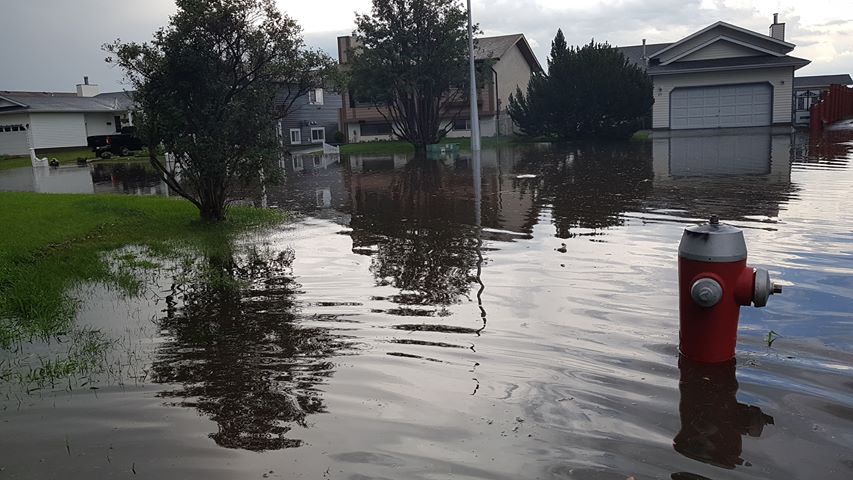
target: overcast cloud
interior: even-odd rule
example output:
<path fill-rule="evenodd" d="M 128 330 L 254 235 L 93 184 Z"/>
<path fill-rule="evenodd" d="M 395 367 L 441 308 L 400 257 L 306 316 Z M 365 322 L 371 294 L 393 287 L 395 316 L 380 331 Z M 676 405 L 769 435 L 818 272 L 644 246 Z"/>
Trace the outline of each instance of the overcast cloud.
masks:
<path fill-rule="evenodd" d="M 721 19 L 766 34 L 774 11 L 787 23 L 786 40 L 798 45 L 792 55 L 812 60 L 810 65 L 798 71 L 798 75 L 853 72 L 853 0 L 812 0 L 808 1 L 754 0 L 472 0 L 475 20 L 487 36 L 524 32 L 543 64 L 556 29 L 561 27 L 570 44 L 583 44 L 593 39 L 621 46 L 639 44 L 644 37 L 650 43 L 672 42 Z M 71 91 L 85 74 L 105 92 L 124 88 L 121 72 L 106 64 L 101 46 L 118 38 L 124 41 L 146 41 L 157 28 L 167 23 L 175 8 L 172 0 L 0 0 L 3 27 L 0 36 L 0 90 Z M 369 0 L 277 0 L 280 7 L 303 26 L 305 43 L 335 56 L 336 37 L 352 32 L 354 12 L 368 12 L 371 4 Z"/>

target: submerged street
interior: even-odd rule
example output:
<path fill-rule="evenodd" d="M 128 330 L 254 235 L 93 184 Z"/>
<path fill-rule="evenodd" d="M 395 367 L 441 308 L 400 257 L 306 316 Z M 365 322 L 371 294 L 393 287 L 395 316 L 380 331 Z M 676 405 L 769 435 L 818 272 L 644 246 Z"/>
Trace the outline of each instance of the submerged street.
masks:
<path fill-rule="evenodd" d="M 218 248 L 170 255 L 129 246 L 113 255 L 154 265 L 139 270 L 144 285 L 137 297 L 98 284 L 85 285 L 73 293 L 81 302 L 76 325 L 105 339 L 85 371 L 68 377 L 33 376 L 47 356 L 75 350 L 73 334 L 0 351 L 0 478 L 186 478 L 425 479 L 432 478 L 713 479 L 850 478 L 853 473 L 853 333 L 850 310 L 853 301 L 853 132 L 827 132 L 822 140 L 750 130 L 737 135 L 681 136 L 607 145 L 514 144 L 483 150 L 479 171 L 468 153 L 423 161 L 401 154 L 285 158 L 285 184 L 267 191 L 266 204 L 295 214 L 284 224 Z M 785 289 L 764 308 L 741 310 L 736 363 L 710 369 L 678 360 L 677 248 L 683 229 L 713 215 L 744 230 L 751 265 L 766 267 Z M 169 190 L 141 165 L 65 167 L 36 175 L 30 168 L 0 172 L 0 190 L 18 190 L 164 194 Z"/>

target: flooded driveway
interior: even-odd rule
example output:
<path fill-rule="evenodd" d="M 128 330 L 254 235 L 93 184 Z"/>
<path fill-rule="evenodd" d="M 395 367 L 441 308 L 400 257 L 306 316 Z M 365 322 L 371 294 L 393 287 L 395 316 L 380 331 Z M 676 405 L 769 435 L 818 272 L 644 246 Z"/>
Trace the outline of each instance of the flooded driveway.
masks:
<path fill-rule="evenodd" d="M 269 193 L 266 203 L 300 213 L 295 222 L 186 259 L 158 259 L 142 297 L 127 299 L 95 284 L 79 290 L 85 304 L 77 320 L 110 338 L 113 346 L 89 374 L 37 387 L 7 383 L 0 398 L 0 478 L 102 478 L 509 479 L 529 478 L 592 479 L 845 479 L 853 477 L 853 177 L 853 135 L 838 134 L 810 144 L 807 137 L 759 134 L 671 138 L 611 146 L 520 145 L 483 151 L 478 177 L 470 156 L 415 162 L 403 155 L 289 159 L 287 184 Z M 676 255 L 682 229 L 713 215 L 744 229 L 752 265 L 767 267 L 787 288 L 763 309 L 742 309 L 737 362 L 710 367 L 678 361 Z"/>

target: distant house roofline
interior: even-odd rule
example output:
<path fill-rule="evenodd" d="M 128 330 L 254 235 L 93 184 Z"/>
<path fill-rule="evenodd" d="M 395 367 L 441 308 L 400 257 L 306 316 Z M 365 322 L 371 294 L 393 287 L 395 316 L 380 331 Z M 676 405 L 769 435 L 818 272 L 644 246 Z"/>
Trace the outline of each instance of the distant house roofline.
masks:
<path fill-rule="evenodd" d="M 803 76 L 795 77 L 793 85 L 794 89 L 823 88 L 828 88 L 831 84 L 849 85 L 853 85 L 853 79 L 850 74 L 832 74 L 830 75 L 825 75 Z"/>

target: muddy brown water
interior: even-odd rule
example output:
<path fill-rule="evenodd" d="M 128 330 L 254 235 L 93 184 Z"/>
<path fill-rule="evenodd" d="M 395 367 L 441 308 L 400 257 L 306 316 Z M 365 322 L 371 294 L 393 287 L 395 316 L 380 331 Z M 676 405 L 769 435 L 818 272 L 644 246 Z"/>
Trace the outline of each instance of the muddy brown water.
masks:
<path fill-rule="evenodd" d="M 147 272 L 145 294 L 128 299 L 105 287 L 89 284 L 75 293 L 84 303 L 77 322 L 113 340 L 99 371 L 36 387 L 6 383 L 0 396 L 0 478 L 48 478 L 563 479 L 853 479 L 853 347 L 853 134 L 833 133 L 811 144 L 807 137 L 758 134 L 681 137 L 612 146 L 518 146 L 483 151 L 477 183 L 470 155 L 416 163 L 403 155 L 287 160 L 288 183 L 268 193 L 267 203 L 299 213 L 295 221 L 187 260 L 161 259 L 160 268 Z M 713 214 L 744 229 L 752 264 L 766 267 L 786 288 L 763 309 L 742 309 L 736 362 L 713 366 L 691 364 L 677 357 L 676 251 L 682 229 Z M 3 361 L 44 346 L 24 345 L 2 355 Z"/>

